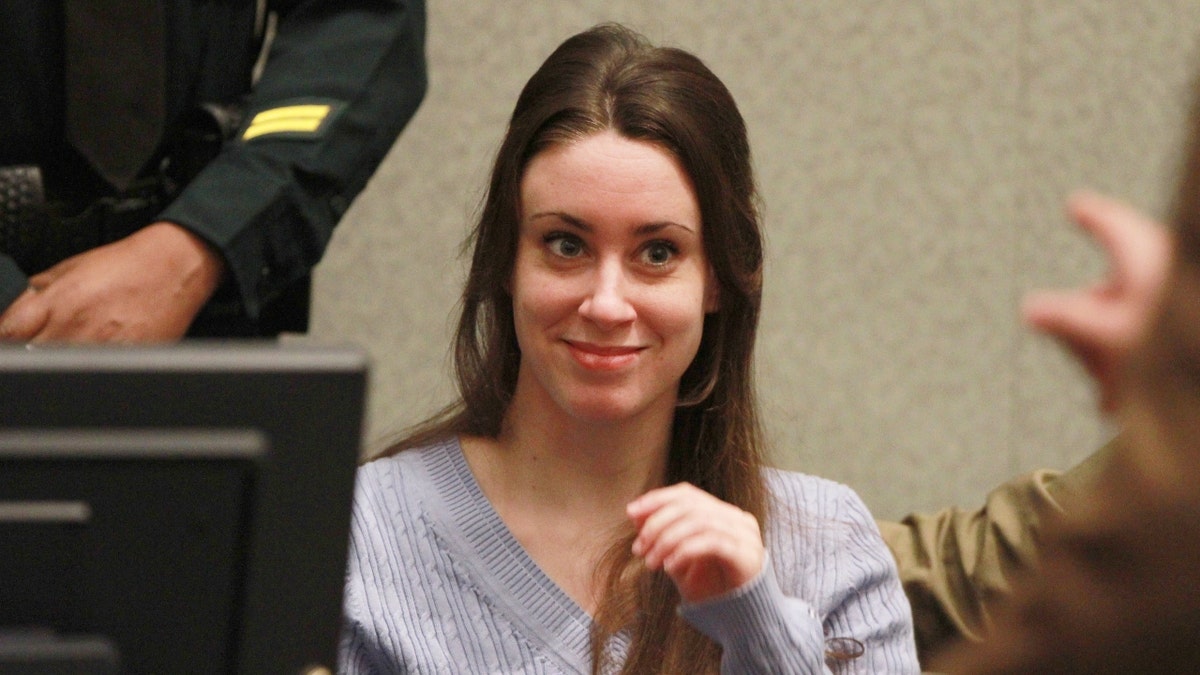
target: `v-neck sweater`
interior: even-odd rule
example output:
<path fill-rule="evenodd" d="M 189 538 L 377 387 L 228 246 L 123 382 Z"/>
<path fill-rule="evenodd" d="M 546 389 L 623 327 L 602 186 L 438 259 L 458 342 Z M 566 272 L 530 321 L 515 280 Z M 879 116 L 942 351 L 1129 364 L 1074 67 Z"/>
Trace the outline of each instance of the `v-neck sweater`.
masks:
<path fill-rule="evenodd" d="M 476 481 L 455 438 L 364 464 L 358 471 L 350 541 L 339 670 L 346 673 L 590 673 L 590 616 L 542 571 L 504 524 Z M 684 618 L 723 647 L 723 673 L 918 673 L 909 606 L 898 580 L 894 562 L 862 500 L 844 485 L 798 473 L 768 470 L 767 479 L 773 500 L 766 530 L 768 565 L 756 579 L 724 597 L 679 607 Z M 862 657 L 825 662 L 826 638 L 852 638 L 865 646 Z M 608 648 L 620 656 L 627 650 L 626 637 L 620 634 Z"/>

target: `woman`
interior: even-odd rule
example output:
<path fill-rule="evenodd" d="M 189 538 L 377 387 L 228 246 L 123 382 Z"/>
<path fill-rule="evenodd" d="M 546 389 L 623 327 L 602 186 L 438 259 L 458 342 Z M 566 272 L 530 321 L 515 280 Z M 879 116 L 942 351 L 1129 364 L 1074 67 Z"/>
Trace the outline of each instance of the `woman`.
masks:
<path fill-rule="evenodd" d="M 728 90 L 698 59 L 680 50 L 656 48 L 625 28 L 606 24 L 563 42 L 528 82 L 516 104 L 477 227 L 454 352 L 462 400 L 360 470 L 349 565 L 342 668 L 350 672 L 824 672 L 917 672 L 910 615 L 890 556 L 861 500 L 845 487 L 815 478 L 764 469 L 751 372 L 762 279 L 762 252 L 746 129 Z"/>

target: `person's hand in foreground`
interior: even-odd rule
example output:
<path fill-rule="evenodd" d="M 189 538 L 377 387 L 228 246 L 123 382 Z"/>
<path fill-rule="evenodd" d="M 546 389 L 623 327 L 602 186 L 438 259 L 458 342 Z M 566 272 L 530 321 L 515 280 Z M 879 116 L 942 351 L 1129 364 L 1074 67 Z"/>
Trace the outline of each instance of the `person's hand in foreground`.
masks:
<path fill-rule="evenodd" d="M 1116 406 L 1115 379 L 1120 365 L 1144 334 L 1162 293 L 1170 261 L 1170 237 L 1166 228 L 1123 202 L 1091 192 L 1079 192 L 1069 197 L 1067 206 L 1070 217 L 1103 247 L 1109 262 L 1108 276 L 1084 288 L 1032 292 L 1021 306 L 1024 320 L 1035 329 L 1057 339 L 1076 356 L 1094 379 L 1099 389 L 1099 405 L 1104 412 L 1112 413 Z"/>

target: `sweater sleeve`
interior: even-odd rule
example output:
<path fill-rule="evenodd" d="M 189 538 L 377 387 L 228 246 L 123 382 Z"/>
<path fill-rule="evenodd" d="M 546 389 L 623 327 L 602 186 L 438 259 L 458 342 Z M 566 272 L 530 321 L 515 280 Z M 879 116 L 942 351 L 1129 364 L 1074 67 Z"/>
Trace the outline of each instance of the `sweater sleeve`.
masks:
<path fill-rule="evenodd" d="M 798 522 L 784 516 L 775 524 L 768 564 L 755 580 L 732 593 L 706 602 L 680 607 L 684 618 L 723 647 L 723 673 L 917 673 L 918 669 L 909 606 L 901 588 L 894 563 L 865 505 L 851 489 L 828 481 L 816 481 L 802 491 L 793 483 L 783 483 L 777 495 L 783 502 L 777 513 L 809 514 Z M 808 589 L 794 595 L 788 589 Z"/>
<path fill-rule="evenodd" d="M 834 673 L 919 673 L 910 604 L 904 594 L 895 562 L 865 504 L 850 488 L 838 485 L 840 494 L 835 519 L 846 526 L 837 529 L 841 533 L 831 558 L 833 571 L 826 583 L 829 599 L 824 622 L 826 643 Z M 851 645 L 861 645 L 861 654 L 857 654 Z"/>
<path fill-rule="evenodd" d="M 802 600 L 785 597 L 777 582 L 769 563 L 754 580 L 731 593 L 701 603 L 685 604 L 680 607 L 681 615 L 696 628 L 722 646 L 722 673 L 801 674 L 830 672 L 824 666 L 822 628 L 813 608 Z"/>
<path fill-rule="evenodd" d="M 206 240 L 220 252 L 249 316 L 257 316 L 260 308 L 290 284 L 307 275 L 323 254 L 334 227 L 366 183 L 422 100 L 426 89 L 424 0 L 310 0 L 277 4 L 281 17 L 262 72 L 246 105 L 246 116 L 240 131 L 159 217 L 178 224 Z"/>

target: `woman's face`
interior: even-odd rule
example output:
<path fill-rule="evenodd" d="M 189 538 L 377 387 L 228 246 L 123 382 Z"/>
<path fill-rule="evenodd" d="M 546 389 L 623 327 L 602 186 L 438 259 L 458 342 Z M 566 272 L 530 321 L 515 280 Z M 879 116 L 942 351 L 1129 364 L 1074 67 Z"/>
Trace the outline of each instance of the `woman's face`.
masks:
<path fill-rule="evenodd" d="M 716 310 L 716 294 L 701 236 L 701 215 L 690 181 L 673 156 L 654 144 L 625 138 L 607 130 L 576 142 L 552 146 L 530 160 L 521 184 L 521 214 L 516 260 L 510 285 L 517 338 L 522 355 L 516 394 L 533 397 L 572 418 L 596 422 L 625 420 L 652 411 L 672 416 L 680 379 L 698 351 L 705 313 Z"/>

